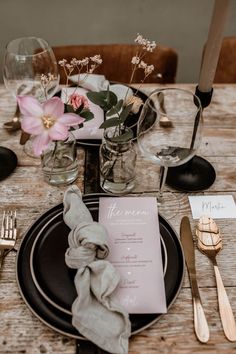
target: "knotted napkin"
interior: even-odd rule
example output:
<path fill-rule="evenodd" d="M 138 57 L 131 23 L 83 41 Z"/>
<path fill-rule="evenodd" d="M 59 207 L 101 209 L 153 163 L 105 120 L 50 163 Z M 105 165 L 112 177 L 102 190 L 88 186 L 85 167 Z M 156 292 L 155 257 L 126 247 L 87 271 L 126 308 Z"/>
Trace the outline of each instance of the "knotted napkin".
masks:
<path fill-rule="evenodd" d="M 69 247 L 66 252 L 65 259 L 67 266 L 71 268 L 78 269 L 74 281 L 78 296 L 73 303 L 72 308 L 72 324 L 82 335 L 103 349 L 111 353 L 122 354 L 128 353 L 128 340 L 130 335 L 131 329 L 128 313 L 117 303 L 113 300 L 112 295 L 118 284 L 119 280 L 119 276 L 112 264 L 104 259 L 108 254 L 107 240 L 108 236 L 105 227 L 97 222 L 93 221 L 91 214 L 82 200 L 81 192 L 77 186 L 73 185 L 66 190 L 64 197 L 64 220 L 71 230 L 68 237 Z"/>
<path fill-rule="evenodd" d="M 79 79 L 79 86 L 84 88 L 90 91 L 93 91 L 98 92 L 103 90 L 107 90 L 108 84 L 109 86 L 109 81 L 107 80 L 106 79 L 104 75 L 96 74 L 90 74 L 84 73 L 77 75 L 73 75 L 69 77 L 69 80 L 74 83 L 77 84 Z"/>
<path fill-rule="evenodd" d="M 109 90 L 114 93 L 116 94 L 118 100 L 126 98 L 127 99 L 134 94 L 132 89 L 127 86 L 128 85 L 118 84 L 110 84 L 110 82 L 106 79 L 104 75 L 94 74 L 80 74 L 79 77 L 77 76 L 79 75 L 74 75 L 69 77 L 70 81 L 77 84 L 79 79 L 79 86 L 90 91 L 99 92 L 104 90 L 106 91 L 109 85 Z"/>

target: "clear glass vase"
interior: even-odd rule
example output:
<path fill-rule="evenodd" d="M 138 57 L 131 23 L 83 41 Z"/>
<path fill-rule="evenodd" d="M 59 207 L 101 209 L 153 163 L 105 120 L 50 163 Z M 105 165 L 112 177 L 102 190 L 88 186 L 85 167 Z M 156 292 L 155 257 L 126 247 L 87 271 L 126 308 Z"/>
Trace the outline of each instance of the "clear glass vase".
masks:
<path fill-rule="evenodd" d="M 42 170 L 44 175 L 44 180 L 48 183 L 52 185 L 66 185 L 71 183 L 75 181 L 78 176 L 78 161 L 77 156 L 76 141 L 71 131 L 67 140 L 63 141 L 53 141 L 49 146 L 44 152 L 41 157 L 42 166 Z"/>
<path fill-rule="evenodd" d="M 100 185 L 103 190 L 109 193 L 119 195 L 125 194 L 130 192 L 134 188 L 135 182 L 135 170 L 137 153 L 132 139 L 117 142 L 113 141 L 110 132 L 105 132 L 103 142 L 100 148 Z"/>

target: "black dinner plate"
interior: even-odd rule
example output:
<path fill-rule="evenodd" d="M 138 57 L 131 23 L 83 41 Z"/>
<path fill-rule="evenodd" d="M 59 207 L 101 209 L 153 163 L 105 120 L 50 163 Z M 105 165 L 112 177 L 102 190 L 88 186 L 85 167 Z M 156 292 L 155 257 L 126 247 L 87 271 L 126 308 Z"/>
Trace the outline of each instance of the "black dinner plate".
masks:
<path fill-rule="evenodd" d="M 65 253 L 68 246 L 68 234 L 70 230 L 65 224 L 63 220 L 63 209 L 61 208 L 55 216 L 48 221 L 40 231 L 35 239 L 31 250 L 30 261 L 31 273 L 35 284 L 41 295 L 54 306 L 65 313 L 72 315 L 71 311 L 71 307 L 77 295 L 75 288 L 74 281 L 76 270 L 68 268 L 65 263 Z M 98 220 L 99 203 L 97 198 L 95 201 L 86 202 L 86 206 L 89 208 L 94 220 Z M 167 265 L 168 264 L 167 251 L 163 240 L 161 237 L 161 244 L 163 267 L 164 274 L 166 273 Z"/>
<path fill-rule="evenodd" d="M 129 115 L 127 119 L 126 120 L 126 126 L 130 128 L 131 129 L 133 133 L 134 139 L 136 139 L 137 135 L 137 124 L 142 107 L 141 106 L 138 113 Z M 81 145 L 90 146 L 100 146 L 102 142 L 102 139 L 77 139 L 77 144 Z M 145 102 L 147 98 L 147 95 L 141 91 L 130 87 L 134 92 L 135 92 L 136 96 L 140 98 Z M 61 91 L 59 91 L 54 95 L 60 97 L 61 97 Z M 150 127 L 153 123 L 153 118 L 155 117 L 150 117 Z M 115 84 L 119 84 L 121 83 L 115 82 L 111 82 L 111 85 Z M 129 86 L 122 83 L 122 85 L 129 87 Z M 72 85 L 70 86 L 74 86 L 76 85 Z"/>
<path fill-rule="evenodd" d="M 11 150 L 5 147 L 1 147 L 0 145 L 0 181 L 4 179 L 10 175 L 13 172 L 17 165 L 17 157 L 15 153 Z"/>
<path fill-rule="evenodd" d="M 55 245 L 56 249 L 53 256 L 60 255 L 61 250 L 67 245 L 65 243 L 61 249 L 63 241 L 60 237 L 61 231 L 68 234 L 69 230 L 66 225 L 61 222 L 60 217 L 63 205 L 59 204 L 46 212 L 32 225 L 26 233 L 21 243 L 18 253 L 16 265 L 16 273 L 19 290 L 25 302 L 33 313 L 44 323 L 58 332 L 71 337 L 81 339 L 82 335 L 71 325 L 72 318 L 70 314 L 60 310 L 48 301 L 39 291 L 35 283 L 31 272 L 30 261 L 32 252 L 32 248 L 38 235 L 43 227 L 54 217 L 59 226 L 58 241 Z M 181 288 L 184 272 L 184 258 L 180 242 L 175 232 L 168 222 L 159 214 L 160 230 L 166 250 L 168 262 L 167 263 L 166 273 L 164 278 L 167 303 L 168 309 L 176 298 Z M 136 333 L 151 325 L 160 318 L 161 314 L 135 314 L 130 316 L 132 330 L 132 334 Z M 99 197 L 105 195 L 94 194 L 83 196 L 84 202 L 90 210 L 95 220 L 97 217 Z M 55 278 L 55 283 L 60 289 L 62 293 L 69 297 L 70 301 L 75 294 L 67 294 L 67 290 L 63 283 L 58 284 Z M 73 270 L 68 269 L 67 278 L 73 280 L 74 274 Z M 51 272 L 55 259 L 45 259 L 50 265 Z M 42 257 L 51 257 L 50 253 L 45 252 L 45 247 Z M 36 244 L 35 247 L 42 247 L 43 243 Z M 53 269 L 56 273 L 58 269 Z"/>

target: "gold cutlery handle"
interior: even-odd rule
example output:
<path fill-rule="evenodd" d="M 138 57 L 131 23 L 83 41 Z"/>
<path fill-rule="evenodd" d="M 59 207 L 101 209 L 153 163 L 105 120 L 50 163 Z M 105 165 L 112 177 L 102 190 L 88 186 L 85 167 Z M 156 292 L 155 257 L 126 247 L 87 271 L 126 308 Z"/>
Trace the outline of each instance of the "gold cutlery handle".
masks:
<path fill-rule="evenodd" d="M 203 308 L 199 297 L 193 297 L 193 301 L 194 321 L 194 326 L 196 335 L 200 342 L 204 343 L 208 342 L 209 338 L 209 329 L 208 325 Z"/>
<path fill-rule="evenodd" d="M 195 333 L 197 337 L 200 342 L 205 343 L 208 341 L 210 336 L 208 324 L 205 315 L 202 305 L 201 300 L 200 294 L 197 282 L 197 278 L 195 260 L 194 244 L 191 229 L 189 218 L 186 216 L 182 218 L 180 228 L 180 236 L 184 251 L 186 264 L 187 266 L 192 293 L 193 303 L 194 321 L 194 325 Z"/>
<path fill-rule="evenodd" d="M 227 294 L 220 274 L 219 269 L 217 265 L 214 265 L 214 269 L 215 273 L 217 288 L 218 297 L 219 309 L 221 320 L 223 328 L 226 338 L 230 341 L 236 341 L 236 325 L 233 313 Z"/>
<path fill-rule="evenodd" d="M 210 336 L 208 324 L 206 318 L 201 301 L 201 299 L 197 283 L 196 275 L 195 271 L 193 272 L 194 271 L 190 272 L 190 281 L 192 290 L 193 304 L 194 320 L 194 324 L 195 332 L 197 337 L 200 342 L 204 343 L 208 342 Z"/>

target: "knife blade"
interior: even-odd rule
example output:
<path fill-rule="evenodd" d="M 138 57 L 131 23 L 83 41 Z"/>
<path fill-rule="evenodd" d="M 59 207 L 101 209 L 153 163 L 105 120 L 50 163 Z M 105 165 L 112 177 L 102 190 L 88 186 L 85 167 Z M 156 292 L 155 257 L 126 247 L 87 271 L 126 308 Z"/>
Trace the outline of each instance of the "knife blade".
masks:
<path fill-rule="evenodd" d="M 203 308 L 199 291 L 197 280 L 195 261 L 195 256 L 194 245 L 190 223 L 188 216 L 184 216 L 181 221 L 180 230 L 180 239 L 183 247 L 185 258 L 186 263 L 188 271 L 189 277 L 192 293 L 193 303 L 194 321 L 194 325 L 195 333 L 197 337 L 200 342 L 205 343 L 209 340 L 209 329 L 208 325 Z"/>

